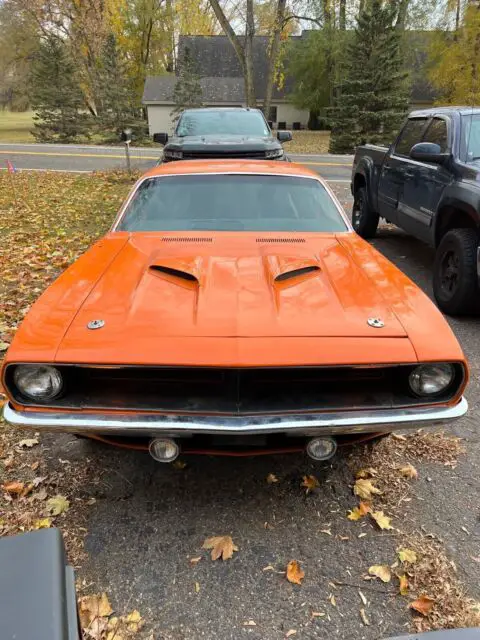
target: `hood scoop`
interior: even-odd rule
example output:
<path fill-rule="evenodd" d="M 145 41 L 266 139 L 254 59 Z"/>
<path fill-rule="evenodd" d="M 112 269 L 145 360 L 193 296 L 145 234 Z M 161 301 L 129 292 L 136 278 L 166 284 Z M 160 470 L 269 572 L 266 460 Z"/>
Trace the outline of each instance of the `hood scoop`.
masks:
<path fill-rule="evenodd" d="M 201 258 L 195 257 L 190 258 L 186 257 L 181 259 L 171 258 L 158 258 L 150 264 L 148 270 L 152 275 L 163 278 L 174 284 L 182 286 L 192 287 L 198 287 L 200 283 L 201 265 Z"/>
<path fill-rule="evenodd" d="M 302 258 L 295 256 L 269 255 L 264 257 L 265 265 L 270 281 L 274 285 L 282 285 L 289 286 L 294 285 L 311 277 L 318 275 L 321 271 L 320 265 L 316 260 L 309 258 Z"/>
<path fill-rule="evenodd" d="M 284 282 L 297 277 L 304 276 L 320 271 L 320 266 L 311 265 L 297 268 L 292 270 L 281 273 L 275 277 L 275 282 Z"/>

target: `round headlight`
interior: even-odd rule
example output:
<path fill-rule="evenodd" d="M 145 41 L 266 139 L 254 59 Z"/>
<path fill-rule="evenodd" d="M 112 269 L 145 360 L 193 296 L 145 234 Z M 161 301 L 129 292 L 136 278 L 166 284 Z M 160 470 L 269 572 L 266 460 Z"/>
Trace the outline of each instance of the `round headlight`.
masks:
<path fill-rule="evenodd" d="M 409 379 L 409 383 L 412 390 L 417 396 L 426 396 L 437 395 L 446 390 L 452 382 L 455 374 L 454 367 L 450 364 L 425 364 L 416 367 L 410 374 Z"/>
<path fill-rule="evenodd" d="M 54 367 L 46 365 L 36 365 L 21 365 L 17 366 L 14 372 L 14 382 L 18 390 L 25 396 L 33 400 L 45 401 L 53 399 L 61 392 L 63 384 L 62 377 L 59 371 Z"/>

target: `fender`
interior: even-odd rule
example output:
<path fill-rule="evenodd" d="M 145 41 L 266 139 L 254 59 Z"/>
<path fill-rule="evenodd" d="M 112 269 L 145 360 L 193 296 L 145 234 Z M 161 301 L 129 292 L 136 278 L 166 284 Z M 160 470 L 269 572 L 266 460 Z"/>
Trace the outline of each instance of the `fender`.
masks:
<path fill-rule="evenodd" d="M 453 228 L 469 226 L 478 228 L 480 231 L 480 188 L 475 184 L 465 181 L 453 183 L 446 188 L 443 194 L 434 219 L 434 236 L 435 246 L 437 246 L 446 231 Z"/>
<path fill-rule="evenodd" d="M 352 175 L 351 188 L 352 195 L 355 195 L 356 187 L 358 180 L 363 178 L 365 182 L 366 186 L 367 199 L 370 206 L 373 210 L 377 211 L 377 196 L 376 185 L 378 182 L 378 176 L 375 175 L 376 170 L 372 157 L 364 156 L 359 161 L 357 165 L 353 167 Z"/>

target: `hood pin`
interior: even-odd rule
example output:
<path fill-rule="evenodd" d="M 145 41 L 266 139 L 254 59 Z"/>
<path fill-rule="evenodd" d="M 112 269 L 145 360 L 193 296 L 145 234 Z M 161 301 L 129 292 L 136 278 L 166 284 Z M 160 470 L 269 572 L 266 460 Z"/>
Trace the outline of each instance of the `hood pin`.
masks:
<path fill-rule="evenodd" d="M 93 330 L 101 328 L 105 325 L 105 321 L 101 319 L 96 319 L 88 322 L 87 327 L 89 329 Z"/>
<path fill-rule="evenodd" d="M 379 318 L 372 318 L 374 317 L 367 319 L 367 324 L 372 327 L 375 328 L 380 328 L 384 327 L 384 322 Z"/>

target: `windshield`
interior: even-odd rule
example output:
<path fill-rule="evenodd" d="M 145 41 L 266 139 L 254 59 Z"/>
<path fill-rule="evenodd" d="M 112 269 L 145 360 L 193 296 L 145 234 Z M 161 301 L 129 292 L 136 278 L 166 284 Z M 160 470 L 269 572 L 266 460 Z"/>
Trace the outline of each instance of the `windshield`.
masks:
<path fill-rule="evenodd" d="M 204 110 L 205 111 L 198 110 L 183 113 L 177 125 L 176 134 L 181 137 L 213 134 L 220 135 L 228 134 L 231 135 L 258 136 L 262 137 L 272 135 L 262 114 L 257 111 L 244 111 L 220 110 L 216 111 Z"/>
<path fill-rule="evenodd" d="M 332 199 L 320 182 L 314 179 L 296 177 L 234 174 L 204 175 L 159 176 L 150 178 L 141 183 L 127 207 L 117 227 L 121 231 L 181 231 L 186 230 L 339 232 L 347 230 L 346 224 Z"/>
<path fill-rule="evenodd" d="M 461 159 L 468 163 L 473 162 L 480 162 L 480 114 L 475 115 L 462 115 L 462 122 L 461 153 Z"/>

